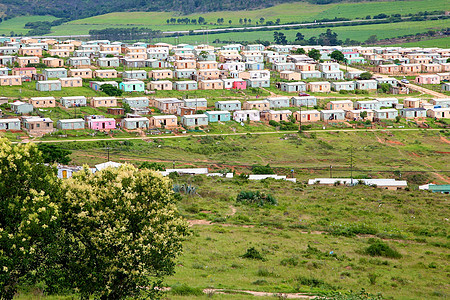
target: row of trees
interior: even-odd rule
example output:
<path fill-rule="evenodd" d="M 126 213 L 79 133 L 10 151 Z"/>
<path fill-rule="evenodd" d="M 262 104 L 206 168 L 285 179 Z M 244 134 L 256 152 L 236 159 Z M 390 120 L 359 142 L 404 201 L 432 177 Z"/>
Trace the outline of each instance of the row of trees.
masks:
<path fill-rule="evenodd" d="M 57 178 L 55 169 L 45 164 L 46 159 L 36 145 L 32 143 L 13 145 L 5 139 L 0 140 L 0 299 L 13 299 L 19 285 L 40 282 L 46 294 L 71 293 L 80 295 L 82 299 L 123 299 L 127 297 L 140 298 L 157 298 L 161 291 L 163 277 L 174 272 L 175 259 L 182 251 L 182 241 L 188 234 L 188 226 L 177 213 L 170 180 L 146 168 L 139 170 L 129 164 L 118 168 L 108 168 L 92 174 L 88 168 L 63 181 Z M 59 153 L 63 157 L 68 153 Z"/>

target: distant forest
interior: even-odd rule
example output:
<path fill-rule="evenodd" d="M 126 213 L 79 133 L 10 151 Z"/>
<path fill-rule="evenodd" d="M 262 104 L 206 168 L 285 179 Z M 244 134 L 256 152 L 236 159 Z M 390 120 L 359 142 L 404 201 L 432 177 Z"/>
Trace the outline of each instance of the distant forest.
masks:
<path fill-rule="evenodd" d="M 110 1 L 102 0 L 1 0 L 1 3 L 5 8 L 6 19 L 18 15 L 52 15 L 56 17 L 68 20 L 74 20 L 113 12 L 130 11 L 178 11 L 184 14 L 228 10 L 239 10 L 264 8 L 276 5 L 281 3 L 294 2 L 291 0 L 108 0 Z M 308 2 L 316 4 L 326 4 L 340 2 L 344 0 L 307 0 Z M 350 2 L 358 2 L 363 0 L 354 0 Z"/>

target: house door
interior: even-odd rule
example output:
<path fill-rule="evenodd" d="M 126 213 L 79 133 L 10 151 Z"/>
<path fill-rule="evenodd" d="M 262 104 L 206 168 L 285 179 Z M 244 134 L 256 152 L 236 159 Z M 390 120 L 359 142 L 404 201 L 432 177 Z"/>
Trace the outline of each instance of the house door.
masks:
<path fill-rule="evenodd" d="M 135 127 L 138 128 L 139 128 L 139 122 L 136 122 Z"/>
<path fill-rule="evenodd" d="M 8 130 L 9 128 L 9 123 L 6 123 L 5 125 L 5 129 Z"/>
<path fill-rule="evenodd" d="M 63 170 L 62 173 L 62 178 L 65 178 L 63 179 L 67 178 L 67 170 Z"/>
<path fill-rule="evenodd" d="M 105 125 L 107 124 L 103 123 L 102 124 L 102 129 L 105 129 L 107 127 Z"/>
<path fill-rule="evenodd" d="M 308 113 L 307 118 L 308 122 L 311 118 L 311 117 Z"/>

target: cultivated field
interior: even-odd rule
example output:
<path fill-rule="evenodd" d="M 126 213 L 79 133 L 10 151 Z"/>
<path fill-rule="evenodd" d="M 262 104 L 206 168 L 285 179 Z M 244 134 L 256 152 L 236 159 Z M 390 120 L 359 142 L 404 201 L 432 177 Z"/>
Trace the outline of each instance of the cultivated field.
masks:
<path fill-rule="evenodd" d="M 21 17 L 17 17 L 4 21 L 0 23 L 0 35 L 10 36 L 10 33 L 13 32 L 16 34 L 24 34 L 28 32 L 30 30 L 24 28 L 24 25 L 29 22 L 46 21 L 51 21 L 49 22 L 56 20 L 57 18 L 53 16 L 23 16 Z"/>
<path fill-rule="evenodd" d="M 209 23 L 216 23 L 218 18 L 224 18 L 224 23 L 222 26 L 210 25 L 209 28 L 227 27 L 231 25 L 227 21 L 232 20 L 231 26 L 236 27 L 240 27 L 239 19 L 247 18 L 252 20 L 251 24 L 255 24 L 261 17 L 268 21 L 275 22 L 278 17 L 281 23 L 301 22 L 312 21 L 325 18 L 364 18 L 368 15 L 372 16 L 377 14 L 384 13 L 389 15 L 398 13 L 402 14 L 415 13 L 422 11 L 448 10 L 449 6 L 448 2 L 444 0 L 419 0 L 417 1 L 394 1 L 378 2 L 356 3 L 345 3 L 321 5 L 315 5 L 304 2 L 287 3 L 264 9 L 245 11 L 221 12 L 187 15 L 182 15 L 172 12 L 123 12 L 107 14 L 84 19 L 77 20 L 52 28 L 53 32 L 49 35 L 61 35 L 88 34 L 90 29 L 101 29 L 109 27 L 132 27 L 136 26 L 162 30 L 162 31 L 199 29 L 201 25 L 167 25 L 166 20 L 172 18 L 184 18 L 197 19 L 202 16 Z"/>

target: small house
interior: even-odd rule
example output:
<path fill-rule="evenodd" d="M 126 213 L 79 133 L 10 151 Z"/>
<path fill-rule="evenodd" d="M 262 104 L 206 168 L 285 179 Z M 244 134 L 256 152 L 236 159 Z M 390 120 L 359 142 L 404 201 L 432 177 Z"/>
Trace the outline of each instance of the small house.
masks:
<path fill-rule="evenodd" d="M 427 110 L 427 116 L 431 118 L 440 119 L 446 119 L 450 118 L 450 108 L 448 107 L 443 107 L 439 108 L 434 108 Z"/>
<path fill-rule="evenodd" d="M 331 89 L 338 92 L 339 91 L 343 90 L 352 91 L 355 89 L 355 82 L 353 81 L 347 81 L 343 82 L 331 82 Z"/>
<path fill-rule="evenodd" d="M 124 98 L 122 101 L 122 103 L 127 104 L 131 107 L 129 108 L 145 108 L 149 106 L 149 99 L 146 97 L 134 97 L 132 98 Z"/>
<path fill-rule="evenodd" d="M 143 80 L 147 79 L 147 72 L 144 70 L 132 70 L 128 71 L 124 71 L 122 74 L 122 78 L 126 79 L 130 79 Z"/>
<path fill-rule="evenodd" d="M 90 129 L 97 130 L 109 130 L 116 129 L 116 123 L 115 119 L 111 118 L 94 118 L 87 121 L 89 130 Z"/>
<path fill-rule="evenodd" d="M 93 74 L 92 70 L 90 69 L 69 69 L 68 74 L 69 77 L 78 77 L 88 79 L 92 78 Z"/>
<path fill-rule="evenodd" d="M 311 92 L 330 92 L 331 90 L 331 85 L 330 83 L 325 81 L 326 82 L 311 82 L 307 83 L 307 90 Z"/>
<path fill-rule="evenodd" d="M 177 117 L 174 115 L 161 115 L 159 116 L 152 116 L 149 121 L 149 128 L 159 128 L 172 129 L 177 128 Z"/>
<path fill-rule="evenodd" d="M 145 90 L 145 83 L 142 81 L 134 80 L 132 81 L 124 81 L 120 83 L 119 84 L 119 89 L 124 91 L 125 92 L 144 92 Z"/>
<path fill-rule="evenodd" d="M 151 81 L 147 84 L 147 88 L 150 90 L 172 90 L 173 88 L 173 84 L 171 81 L 165 80 L 162 80 L 158 81 Z"/>
<path fill-rule="evenodd" d="M 31 135 L 37 136 L 41 136 L 45 134 L 50 133 L 54 131 L 53 122 L 50 118 L 31 117 L 23 119 L 23 129 L 29 133 Z"/>
<path fill-rule="evenodd" d="M 353 108 L 353 102 L 350 100 L 341 100 L 339 101 L 331 101 L 327 103 L 326 108 L 329 110 L 352 110 Z"/>
<path fill-rule="evenodd" d="M 81 77 L 68 77 L 66 78 L 60 78 L 59 80 L 61 83 L 61 87 L 82 87 L 82 85 L 83 81 Z"/>
<path fill-rule="evenodd" d="M 19 65 L 19 67 L 26 67 L 27 65 L 34 64 L 38 64 L 40 60 L 39 57 L 33 57 L 28 56 L 24 57 L 17 57 L 16 60 Z"/>
<path fill-rule="evenodd" d="M 281 96 L 282 97 L 268 97 L 264 100 L 267 100 L 269 103 L 271 109 L 282 108 L 289 107 L 290 105 L 290 98 Z"/>
<path fill-rule="evenodd" d="M 314 71 L 316 70 L 316 66 L 315 64 L 299 62 L 300 63 L 295 63 L 295 71 L 299 72 L 304 71 Z"/>
<path fill-rule="evenodd" d="M 278 72 L 280 72 L 280 76 L 284 71 L 294 71 L 295 69 L 295 64 L 290 62 L 288 63 L 275 63 L 272 65 L 272 69 Z M 296 79 L 294 80 L 298 80 L 300 79 Z M 297 73 L 297 74 L 301 75 L 298 73 Z"/>
<path fill-rule="evenodd" d="M 0 76 L 0 86 L 13 86 L 22 85 L 22 77 L 20 76 L 16 76 L 9 75 L 5 76 Z"/>
<path fill-rule="evenodd" d="M 353 121 L 368 120 L 372 121 L 374 117 L 374 111 L 370 109 L 365 109 L 367 110 L 350 110 L 346 111 L 346 113 L 345 117 L 348 119 Z M 365 112 L 366 116 L 364 118 L 360 116 L 362 112 Z"/>
<path fill-rule="evenodd" d="M 301 74 L 293 71 L 284 71 L 280 72 L 280 78 L 283 80 L 290 80 L 288 81 L 297 80 L 301 80 Z"/>
<path fill-rule="evenodd" d="M 229 111 L 206 111 L 205 113 L 208 117 L 208 122 L 212 123 L 213 122 L 226 122 L 231 120 L 231 115 Z"/>
<path fill-rule="evenodd" d="M 32 104 L 23 102 L 21 101 L 14 101 L 16 102 L 10 103 L 11 110 L 15 113 L 18 114 L 28 114 L 33 112 L 34 108 Z"/>
<path fill-rule="evenodd" d="M 417 98 L 405 98 L 403 101 L 404 107 L 407 108 L 419 108 L 422 101 L 421 99 Z"/>
<path fill-rule="evenodd" d="M 107 110 L 107 114 L 114 115 L 124 115 L 125 113 L 125 112 L 124 108 L 120 107 L 108 107 Z"/>
<path fill-rule="evenodd" d="M 165 70 L 153 70 L 149 71 L 148 76 L 153 79 L 156 80 L 166 79 L 170 78 L 169 79 L 173 78 L 173 71 L 168 69 L 163 69 Z"/>
<path fill-rule="evenodd" d="M 238 100 L 230 100 L 228 101 L 219 101 L 215 102 L 215 108 L 222 111 L 232 111 L 241 110 L 241 102 Z"/>
<path fill-rule="evenodd" d="M 0 119 L 0 130 L 21 130 L 20 120 L 17 118 L 13 118 L 9 119 Z"/>
<path fill-rule="evenodd" d="M 418 75 L 415 80 L 415 83 L 418 84 L 440 84 L 440 79 L 439 75 L 433 74 L 435 75 L 428 74 L 430 75 Z"/>
<path fill-rule="evenodd" d="M 317 110 L 308 110 L 302 111 L 304 110 L 300 111 L 297 111 L 293 113 L 293 115 L 294 119 L 298 122 L 300 122 L 300 115 L 301 117 L 301 122 L 303 123 L 316 122 L 320 121 L 320 112 Z"/>
<path fill-rule="evenodd" d="M 303 80 L 312 79 L 316 79 L 314 78 L 320 79 L 322 77 L 322 73 L 319 71 L 314 70 L 312 71 L 300 71 L 302 81 Z"/>
<path fill-rule="evenodd" d="M 180 100 L 176 98 L 157 98 L 152 100 L 152 105 L 157 108 L 163 113 L 168 114 L 176 114 L 178 107 L 182 106 L 184 103 Z"/>
<path fill-rule="evenodd" d="M 243 109 L 246 110 L 255 110 L 255 109 L 259 111 L 269 110 L 270 108 L 270 102 L 266 100 L 258 100 L 254 101 L 245 101 L 242 106 Z"/>
<path fill-rule="evenodd" d="M 376 71 L 377 73 L 394 75 L 398 74 L 400 71 L 400 66 L 395 64 L 390 64 L 386 65 L 379 65 L 376 67 Z"/>
<path fill-rule="evenodd" d="M 376 80 L 357 80 L 356 83 L 356 89 L 361 90 L 376 90 L 378 86 L 378 84 Z"/>
<path fill-rule="evenodd" d="M 321 76 L 323 79 L 330 80 L 342 80 L 344 77 L 344 75 L 342 71 L 338 70 L 336 71 L 323 71 L 321 72 Z"/>
<path fill-rule="evenodd" d="M 48 57 L 43 59 L 42 60 L 42 61 L 46 66 L 50 68 L 54 68 L 63 67 L 64 65 L 64 60 L 62 59 L 52 57 Z"/>
<path fill-rule="evenodd" d="M 138 117 L 134 118 L 126 118 L 122 119 L 121 123 L 121 127 L 127 129 L 131 130 L 136 129 L 148 129 L 149 127 L 149 119 L 145 117 Z"/>
<path fill-rule="evenodd" d="M 394 107 L 395 104 L 396 106 L 399 102 L 397 98 L 377 98 L 374 100 L 378 101 L 380 109 L 383 107 L 390 108 Z"/>
<path fill-rule="evenodd" d="M 279 121 L 284 121 L 288 122 L 290 121 L 290 117 L 292 114 L 293 113 L 289 110 L 276 110 L 278 111 L 272 110 L 268 110 L 270 111 L 262 111 L 260 114 L 261 119 L 267 121 L 267 122 L 272 121 L 281 122 Z"/>
<path fill-rule="evenodd" d="M 245 90 L 247 86 L 247 82 L 245 80 L 238 78 L 232 78 L 230 79 L 222 79 L 224 85 L 224 89 L 232 89 L 241 90 Z"/>
<path fill-rule="evenodd" d="M 93 97 L 90 102 L 90 104 L 91 106 L 96 108 L 99 107 L 114 107 L 118 106 L 117 103 L 117 99 L 114 97 Z"/>
<path fill-rule="evenodd" d="M 381 108 L 380 104 L 381 103 L 376 100 L 360 100 L 355 102 L 355 107 L 357 110 L 361 110 L 370 109 L 372 110 Z"/>
<path fill-rule="evenodd" d="M 64 68 L 52 68 L 48 69 L 44 69 L 42 72 L 42 73 L 47 79 L 54 78 L 66 78 L 67 76 L 67 70 Z"/>
<path fill-rule="evenodd" d="M 395 119 L 398 115 L 398 111 L 395 109 L 382 109 L 378 110 L 374 110 L 374 120 L 391 120 Z"/>
<path fill-rule="evenodd" d="M 339 64 L 337 63 L 332 63 L 327 62 L 323 63 L 319 63 L 317 66 L 319 71 L 324 72 L 335 71 L 339 71 Z"/>
<path fill-rule="evenodd" d="M 304 82 L 299 81 L 297 82 L 280 82 L 280 90 L 285 92 L 294 93 L 305 92 L 306 90 L 306 83 Z"/>
<path fill-rule="evenodd" d="M 223 89 L 223 81 L 221 80 L 201 80 L 198 82 L 198 86 L 200 90 L 216 90 Z"/>
<path fill-rule="evenodd" d="M 193 79 L 197 74 L 197 70 L 193 69 L 176 69 L 174 72 L 174 78 L 181 79 Z"/>
<path fill-rule="evenodd" d="M 255 121 L 260 121 L 260 112 L 257 110 L 238 110 L 233 112 L 233 118 L 236 122 Z"/>
<path fill-rule="evenodd" d="M 56 107 L 56 101 L 54 97 L 31 97 L 29 101 L 29 103 L 33 105 L 33 107 L 38 108 Z"/>
<path fill-rule="evenodd" d="M 345 120 L 345 111 L 341 109 L 337 110 L 324 110 L 320 111 L 320 119 L 323 121 L 341 121 Z"/>
<path fill-rule="evenodd" d="M 436 107 L 449 108 L 450 106 L 450 98 L 434 98 L 429 101 Z"/>
<path fill-rule="evenodd" d="M 183 101 L 185 107 L 193 108 L 197 110 L 206 110 L 207 108 L 207 99 L 203 98 L 194 98 L 192 99 L 185 99 L 181 100 Z"/>
<path fill-rule="evenodd" d="M 61 97 L 60 102 L 63 106 L 67 108 L 76 107 L 86 106 L 87 104 L 86 97 L 84 96 L 70 96 L 66 97 Z"/>
<path fill-rule="evenodd" d="M 78 130 L 85 129 L 85 121 L 82 119 L 62 119 L 57 121 L 57 128 L 61 130 Z"/>
<path fill-rule="evenodd" d="M 181 91 L 189 91 L 196 90 L 198 89 L 198 85 L 197 81 L 174 81 L 173 84 L 174 90 Z"/>
<path fill-rule="evenodd" d="M 293 107 L 301 107 L 299 106 L 313 107 L 317 105 L 317 98 L 314 96 L 295 96 L 290 98 L 290 106 Z"/>
<path fill-rule="evenodd" d="M 186 127 L 205 126 L 209 125 L 208 124 L 208 116 L 205 114 L 196 114 L 192 115 L 185 115 L 181 117 L 181 124 Z"/>
<path fill-rule="evenodd" d="M 33 75 L 37 73 L 36 68 L 32 67 L 26 67 L 24 68 L 13 68 L 12 71 L 12 75 L 15 76 L 27 77 L 31 78 Z M 6 74 L 0 74 L 3 75 L 8 75 L 7 71 Z"/>
<path fill-rule="evenodd" d="M 246 79 L 247 85 L 247 87 L 255 88 L 259 88 L 270 87 L 270 79 Z"/>
<path fill-rule="evenodd" d="M 114 68 L 119 67 L 119 58 L 115 57 L 104 57 L 102 58 L 98 58 L 97 61 L 97 66 L 104 68 Z"/>
<path fill-rule="evenodd" d="M 93 75 L 93 77 L 100 78 L 117 78 L 118 74 L 116 70 L 114 69 L 105 69 L 103 70 L 94 70 Z"/>
<path fill-rule="evenodd" d="M 91 65 L 91 61 L 90 58 L 86 57 L 71 57 L 67 59 L 67 63 L 69 66 L 76 67 L 86 67 Z"/>
<path fill-rule="evenodd" d="M 379 77 L 374 79 L 377 81 L 379 87 L 382 84 L 389 84 L 393 87 L 397 87 L 398 85 L 398 80 L 394 78 L 386 77 Z"/>
<path fill-rule="evenodd" d="M 345 74 L 345 78 L 348 79 L 352 80 L 355 79 L 359 78 L 362 73 L 364 73 L 364 71 L 358 71 L 354 70 L 356 71 L 351 70 L 353 71 L 349 71 Z"/>
<path fill-rule="evenodd" d="M 424 108 L 418 107 L 420 108 L 406 108 L 400 109 L 400 116 L 407 119 L 424 118 L 427 116 L 427 112 L 425 108 Z"/>
<path fill-rule="evenodd" d="M 61 81 L 57 80 L 47 80 L 45 81 L 37 81 L 36 84 L 36 90 L 41 91 L 60 91 L 62 87 Z"/>

